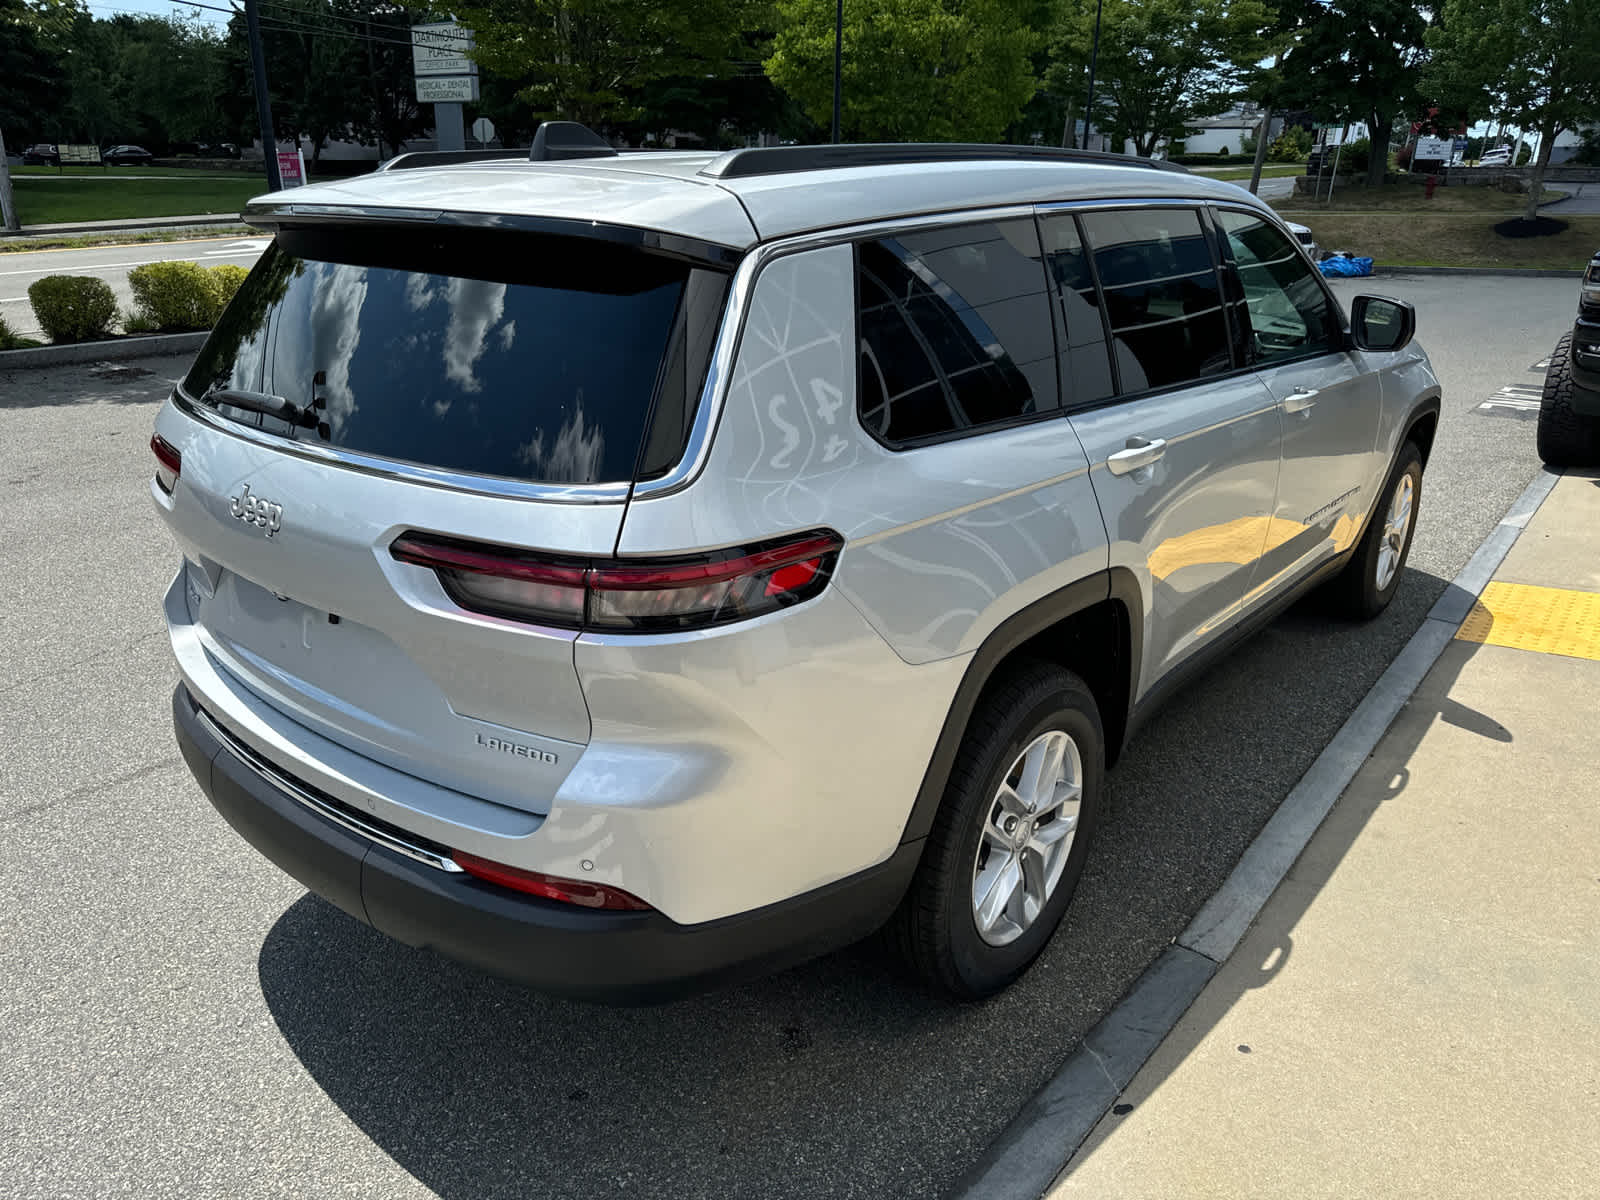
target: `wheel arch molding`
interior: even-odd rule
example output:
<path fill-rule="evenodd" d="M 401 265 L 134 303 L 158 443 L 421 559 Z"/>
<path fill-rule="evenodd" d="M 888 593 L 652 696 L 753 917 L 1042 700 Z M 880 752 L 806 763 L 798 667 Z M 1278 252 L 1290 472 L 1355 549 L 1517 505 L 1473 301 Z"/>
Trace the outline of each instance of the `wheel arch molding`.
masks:
<path fill-rule="evenodd" d="M 1111 568 L 1080 579 L 1016 612 L 991 632 L 975 653 L 959 685 L 940 732 L 901 839 L 902 844 L 926 838 L 942 802 L 953 763 L 973 713 L 986 689 L 1008 664 L 1020 658 L 1040 658 L 1080 674 L 1100 705 L 1108 767 L 1115 761 L 1127 730 L 1132 699 L 1137 693 L 1145 599 L 1135 574 L 1124 568 Z"/>

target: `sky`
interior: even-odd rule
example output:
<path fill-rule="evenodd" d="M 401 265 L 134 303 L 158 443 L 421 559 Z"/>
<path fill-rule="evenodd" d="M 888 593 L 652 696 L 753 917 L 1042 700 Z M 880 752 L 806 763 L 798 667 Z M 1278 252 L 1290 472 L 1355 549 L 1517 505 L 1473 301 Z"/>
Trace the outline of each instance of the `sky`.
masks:
<path fill-rule="evenodd" d="M 225 28 L 230 14 L 209 9 L 195 9 L 172 0 L 92 0 L 87 6 L 92 14 L 99 18 L 108 18 L 122 12 L 168 16 L 175 14 L 198 16 L 202 20 Z M 202 0 L 215 8 L 228 8 L 231 0 Z"/>

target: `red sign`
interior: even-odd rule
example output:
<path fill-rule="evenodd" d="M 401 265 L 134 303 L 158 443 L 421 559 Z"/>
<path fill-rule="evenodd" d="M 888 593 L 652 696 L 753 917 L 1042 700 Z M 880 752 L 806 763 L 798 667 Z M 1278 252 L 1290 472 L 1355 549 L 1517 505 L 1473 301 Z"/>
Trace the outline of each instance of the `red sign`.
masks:
<path fill-rule="evenodd" d="M 277 154 L 278 167 L 282 188 L 302 186 L 306 183 L 304 168 L 303 157 L 299 150 L 285 152 L 280 150 Z"/>

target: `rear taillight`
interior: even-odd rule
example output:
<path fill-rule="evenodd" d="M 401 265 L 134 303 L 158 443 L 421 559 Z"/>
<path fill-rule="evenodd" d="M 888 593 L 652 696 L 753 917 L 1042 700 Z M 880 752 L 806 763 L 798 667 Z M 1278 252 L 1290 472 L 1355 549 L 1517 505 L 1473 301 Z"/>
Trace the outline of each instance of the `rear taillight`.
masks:
<path fill-rule="evenodd" d="M 465 872 L 485 881 L 534 896 L 593 909 L 620 911 L 647 911 L 650 906 L 629 893 L 603 884 L 561 878 L 498 863 L 459 851 L 453 851 L 452 858 Z"/>
<path fill-rule="evenodd" d="M 157 460 L 156 481 L 163 491 L 168 494 L 173 493 L 181 468 L 181 456 L 179 451 L 159 435 L 152 435 L 150 446 Z"/>
<path fill-rule="evenodd" d="M 408 533 L 390 545 L 395 559 L 435 570 L 448 595 L 462 608 L 517 620 L 568 628 L 640 632 L 666 632 L 704 628 L 755 617 L 813 598 L 827 586 L 843 540 L 831 531 L 815 531 L 774 543 L 688 558 L 652 560 L 578 560 L 551 558 L 509 548 Z"/>

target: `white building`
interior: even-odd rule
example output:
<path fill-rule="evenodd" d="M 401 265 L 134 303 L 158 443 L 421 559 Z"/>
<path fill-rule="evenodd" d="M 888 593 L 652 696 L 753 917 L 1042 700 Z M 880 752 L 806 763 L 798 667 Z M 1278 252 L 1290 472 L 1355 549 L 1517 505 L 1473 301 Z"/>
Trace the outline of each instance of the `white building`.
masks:
<path fill-rule="evenodd" d="M 1184 143 L 1184 154 L 1214 154 L 1225 150 L 1233 154 L 1243 153 L 1244 138 L 1255 136 L 1261 121 L 1261 113 L 1258 106 L 1245 104 L 1218 116 L 1200 119 L 1188 126 Z M 1276 138 L 1283 130 L 1283 118 L 1274 116 L 1269 129 L 1269 141 Z"/>

